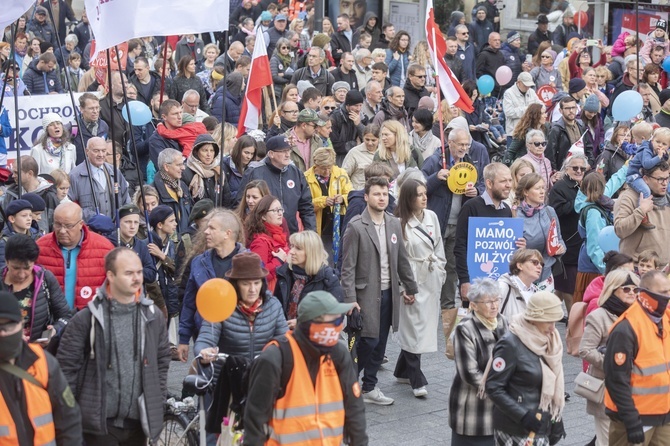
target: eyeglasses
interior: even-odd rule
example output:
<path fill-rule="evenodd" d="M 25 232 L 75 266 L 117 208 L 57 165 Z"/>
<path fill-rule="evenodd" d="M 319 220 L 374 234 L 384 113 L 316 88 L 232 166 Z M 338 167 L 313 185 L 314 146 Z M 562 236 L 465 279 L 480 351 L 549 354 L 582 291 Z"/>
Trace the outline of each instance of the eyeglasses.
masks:
<path fill-rule="evenodd" d="M 544 267 L 544 262 L 540 261 L 536 259 L 531 259 L 528 261 L 534 265 L 535 266 L 539 266 L 537 265 Z"/>
<path fill-rule="evenodd" d="M 638 288 L 634 286 L 622 286 L 618 288 L 623 291 L 626 294 L 633 294 L 637 292 Z"/>
<path fill-rule="evenodd" d="M 578 108 L 575 106 L 571 107 L 563 107 L 562 110 L 569 111 L 575 110 Z"/>
<path fill-rule="evenodd" d="M 541 58 L 550 58 L 553 56 L 547 55 L 543 55 L 545 54 L 541 55 Z"/>
<path fill-rule="evenodd" d="M 458 33 L 461 35 L 469 35 L 469 32 L 461 32 L 463 33 Z"/>
<path fill-rule="evenodd" d="M 650 176 L 648 177 L 651 178 L 661 184 L 668 184 L 669 180 L 670 182 L 670 177 L 665 177 L 661 178 Z"/>
<path fill-rule="evenodd" d="M 64 229 L 68 231 L 73 229 L 83 220 L 78 220 L 78 221 L 72 224 L 65 224 L 58 222 L 54 222 L 53 225 L 54 230 L 57 231 Z"/>
<path fill-rule="evenodd" d="M 286 46 L 282 46 L 281 48 L 280 46 L 280 50 L 286 49 L 290 49 Z"/>
<path fill-rule="evenodd" d="M 490 308 L 494 308 L 499 306 L 500 305 L 500 301 L 498 300 L 491 300 L 493 301 L 489 301 L 475 302 L 478 304 L 485 305 Z"/>
<path fill-rule="evenodd" d="M 547 143 L 546 141 L 544 142 L 532 142 L 532 144 L 536 147 L 541 147 L 539 146 L 546 147 Z"/>
<path fill-rule="evenodd" d="M 586 172 L 587 168 L 586 167 L 574 166 L 570 166 L 571 169 L 575 172 Z"/>
<path fill-rule="evenodd" d="M 282 214 L 284 213 L 284 209 L 282 208 L 279 208 L 275 209 L 268 209 L 267 213 L 268 212 L 273 212 L 278 214 Z"/>

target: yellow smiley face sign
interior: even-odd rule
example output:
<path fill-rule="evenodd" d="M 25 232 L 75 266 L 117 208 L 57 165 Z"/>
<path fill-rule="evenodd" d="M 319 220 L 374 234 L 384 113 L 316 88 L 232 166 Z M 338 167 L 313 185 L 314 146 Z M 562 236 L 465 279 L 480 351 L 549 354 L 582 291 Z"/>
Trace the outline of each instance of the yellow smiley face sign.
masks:
<path fill-rule="evenodd" d="M 466 189 L 469 184 L 473 185 L 476 183 L 478 176 L 476 168 L 472 164 L 465 162 L 461 162 L 452 166 L 447 180 L 447 185 L 452 193 L 460 195 L 465 193 Z"/>

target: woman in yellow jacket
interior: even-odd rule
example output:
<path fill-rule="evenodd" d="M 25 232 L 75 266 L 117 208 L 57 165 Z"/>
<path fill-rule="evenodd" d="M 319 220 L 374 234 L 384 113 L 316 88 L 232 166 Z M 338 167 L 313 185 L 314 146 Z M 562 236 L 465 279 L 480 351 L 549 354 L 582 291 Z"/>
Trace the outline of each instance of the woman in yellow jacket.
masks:
<path fill-rule="evenodd" d="M 339 216 L 344 216 L 346 212 L 347 200 L 348 195 L 352 188 L 351 182 L 345 170 L 335 165 L 336 154 L 332 148 L 323 147 L 316 150 L 313 155 L 313 166 L 304 173 L 311 192 L 316 218 L 316 230 L 321 236 L 329 253 L 332 245 L 334 214 L 339 206 Z"/>

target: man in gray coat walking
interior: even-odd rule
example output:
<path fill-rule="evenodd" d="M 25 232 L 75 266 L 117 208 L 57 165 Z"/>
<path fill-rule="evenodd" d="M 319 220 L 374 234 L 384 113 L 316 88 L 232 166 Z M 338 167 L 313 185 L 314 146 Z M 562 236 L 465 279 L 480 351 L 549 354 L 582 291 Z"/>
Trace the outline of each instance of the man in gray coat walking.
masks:
<path fill-rule="evenodd" d="M 345 232 L 343 242 L 343 257 L 341 279 L 345 294 L 345 302 L 354 303 L 354 307 L 360 310 L 363 328 L 357 348 L 358 358 L 358 373 L 364 371 L 362 388 L 364 402 L 381 405 L 393 405 L 394 399 L 385 396 L 377 386 L 377 373 L 384 357 L 386 345 L 390 328 L 398 329 L 400 305 L 411 305 L 418 290 L 411 268 L 403 240 L 402 228 L 399 220 L 385 212 L 388 202 L 388 182 L 385 178 L 373 177 L 366 182 L 364 197 L 367 203 L 367 207 L 363 214 L 352 219 Z M 401 295 L 400 286 L 401 282 L 404 289 Z"/>
<path fill-rule="evenodd" d="M 109 252 L 105 259 L 106 280 L 85 308 L 77 313 L 71 320 L 63 334 L 57 358 L 81 408 L 85 443 L 90 445 L 113 444 L 146 444 L 147 438 L 154 443 L 162 430 L 164 403 L 167 393 L 167 375 L 171 357 L 165 319 L 162 312 L 142 293 L 143 267 L 138 255 L 129 248 L 119 247 Z"/>

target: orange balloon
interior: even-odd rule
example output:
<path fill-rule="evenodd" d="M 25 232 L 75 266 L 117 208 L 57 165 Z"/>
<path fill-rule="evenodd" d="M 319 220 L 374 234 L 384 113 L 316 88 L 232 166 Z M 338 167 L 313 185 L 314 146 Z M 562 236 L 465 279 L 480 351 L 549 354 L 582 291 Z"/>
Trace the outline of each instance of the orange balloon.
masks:
<path fill-rule="evenodd" d="M 222 322 L 228 318 L 233 312 L 237 304 L 237 295 L 235 290 L 229 282 L 220 278 L 214 278 L 205 282 L 198 291 L 196 297 L 196 306 L 198 311 L 203 318 L 209 322 L 214 323 Z"/>

